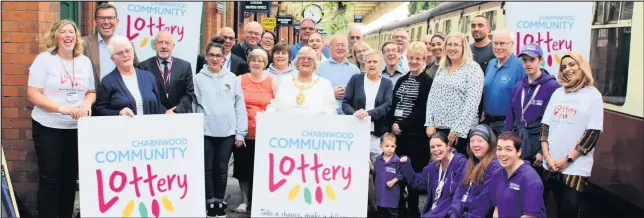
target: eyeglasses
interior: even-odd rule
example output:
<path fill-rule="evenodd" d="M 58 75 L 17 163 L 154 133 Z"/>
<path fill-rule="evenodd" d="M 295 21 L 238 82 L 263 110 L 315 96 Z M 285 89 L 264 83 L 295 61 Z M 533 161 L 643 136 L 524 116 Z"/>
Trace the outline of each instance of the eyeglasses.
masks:
<path fill-rule="evenodd" d="M 123 56 L 128 55 L 132 54 L 133 49 L 129 48 L 115 53 L 112 55 L 116 56 L 125 57 Z"/>
<path fill-rule="evenodd" d="M 223 36 L 224 39 L 228 41 L 236 41 L 236 38 L 231 36 Z"/>
<path fill-rule="evenodd" d="M 496 46 L 503 46 L 508 45 L 512 43 L 512 41 L 496 41 L 492 43 Z"/>
<path fill-rule="evenodd" d="M 99 21 L 111 21 L 117 18 L 114 16 L 97 16 L 95 19 Z"/>
<path fill-rule="evenodd" d="M 384 51 L 383 49 L 383 53 L 395 53 L 400 52 L 398 50 L 394 49 L 385 49 Z"/>
<path fill-rule="evenodd" d="M 246 31 L 247 36 L 248 35 L 261 36 L 261 33 L 259 32 L 250 31 Z"/>
<path fill-rule="evenodd" d="M 311 57 L 298 57 L 299 62 L 300 61 L 304 61 L 307 62 L 315 60 Z"/>
<path fill-rule="evenodd" d="M 359 40 L 362 38 L 359 36 L 352 36 L 350 37 L 349 38 L 349 39 L 354 40 Z"/>
<path fill-rule="evenodd" d="M 317 29 L 314 27 L 302 27 L 299 29 L 304 30 L 309 30 L 312 31 Z"/>
<path fill-rule="evenodd" d="M 462 46 L 461 44 L 455 43 L 450 43 L 446 44 L 446 47 L 449 48 L 457 48 Z"/>
<path fill-rule="evenodd" d="M 209 58 L 214 58 L 212 57 L 217 58 L 221 58 L 225 57 L 221 54 L 208 53 L 205 55 Z"/>

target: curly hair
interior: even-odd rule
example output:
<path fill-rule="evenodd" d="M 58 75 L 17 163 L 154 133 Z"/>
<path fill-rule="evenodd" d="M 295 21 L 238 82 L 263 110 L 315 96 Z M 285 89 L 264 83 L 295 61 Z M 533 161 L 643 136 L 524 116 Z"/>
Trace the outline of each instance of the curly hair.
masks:
<path fill-rule="evenodd" d="M 70 20 L 65 19 L 56 22 L 51 26 L 50 30 L 45 33 L 44 39 L 46 47 L 46 51 L 53 55 L 58 52 L 58 34 L 62 28 L 67 25 L 71 25 L 74 29 L 76 37 L 76 42 L 74 46 L 73 53 L 74 58 L 83 54 L 83 41 L 80 34 L 80 30 L 74 22 Z"/>

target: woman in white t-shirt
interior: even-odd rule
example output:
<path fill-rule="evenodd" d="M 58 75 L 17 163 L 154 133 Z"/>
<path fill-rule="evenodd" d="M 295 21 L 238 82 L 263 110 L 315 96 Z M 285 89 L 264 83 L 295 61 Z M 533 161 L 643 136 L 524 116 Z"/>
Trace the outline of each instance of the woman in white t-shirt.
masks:
<path fill-rule="evenodd" d="M 55 22 L 44 38 L 47 50 L 39 54 L 30 67 L 27 91 L 27 97 L 35 106 L 32 113 L 32 132 L 38 163 L 39 185 L 37 199 L 37 206 L 38 214 L 44 214 L 61 217 L 70 217 L 73 211 L 78 167 L 77 120 L 83 117 L 91 115 L 91 106 L 95 100 L 94 81 L 93 70 L 90 59 L 82 54 L 82 41 L 78 27 L 72 21 L 66 20 Z"/>
<path fill-rule="evenodd" d="M 557 80 L 562 86 L 553 93 L 542 120 L 541 144 L 544 157 L 543 167 L 546 171 L 544 178 L 544 195 L 547 195 L 549 190 L 553 190 L 558 206 L 557 217 L 589 217 L 587 200 L 583 193 L 585 187 L 590 176 L 593 163 L 593 155 L 596 142 L 603 128 L 603 102 L 601 93 L 593 86 L 593 79 L 590 65 L 582 55 L 577 52 L 568 52 L 562 58 Z"/>
<path fill-rule="evenodd" d="M 281 79 L 280 85 L 276 85 L 277 89 L 275 97 L 267 107 L 266 112 L 274 112 L 300 114 L 325 115 L 333 115 L 337 114 L 337 103 L 331 83 L 327 80 L 314 74 L 320 64 L 315 58 L 317 53 L 311 47 L 305 46 L 299 50 L 293 64 L 297 70 L 296 74 L 289 75 Z"/>

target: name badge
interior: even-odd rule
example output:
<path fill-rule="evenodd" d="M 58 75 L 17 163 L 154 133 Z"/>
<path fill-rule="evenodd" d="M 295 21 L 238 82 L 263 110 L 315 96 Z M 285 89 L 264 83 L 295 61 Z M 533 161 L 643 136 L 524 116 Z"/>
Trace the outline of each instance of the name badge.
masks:
<path fill-rule="evenodd" d="M 78 99 L 78 94 L 75 92 L 71 92 L 67 94 L 66 97 L 67 101 L 70 102 L 77 101 Z"/>
<path fill-rule="evenodd" d="M 391 173 L 396 173 L 396 169 L 391 167 L 385 167 L 385 171 Z"/>
<path fill-rule="evenodd" d="M 462 196 L 462 201 L 461 199 L 462 202 L 466 202 L 468 197 L 468 194 L 466 194 Z"/>
<path fill-rule="evenodd" d="M 510 183 L 509 186 L 509 188 L 517 191 L 520 191 L 520 185 L 514 183 Z"/>
<path fill-rule="evenodd" d="M 401 117 L 403 116 L 403 110 L 399 109 L 396 109 L 394 115 L 394 116 Z"/>

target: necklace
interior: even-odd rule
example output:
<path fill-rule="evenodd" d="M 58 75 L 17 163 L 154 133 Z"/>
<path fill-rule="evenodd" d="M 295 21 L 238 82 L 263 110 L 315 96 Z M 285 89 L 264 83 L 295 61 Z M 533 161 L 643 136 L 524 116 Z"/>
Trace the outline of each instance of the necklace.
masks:
<path fill-rule="evenodd" d="M 298 106 L 300 106 L 305 102 L 306 98 L 305 91 L 312 88 L 317 82 L 318 81 L 320 77 L 319 77 L 313 81 L 314 82 L 308 84 L 304 84 L 298 81 L 298 77 L 293 77 L 293 81 L 294 85 L 295 88 L 299 89 L 299 93 L 297 94 L 296 99 L 295 99 Z"/>

